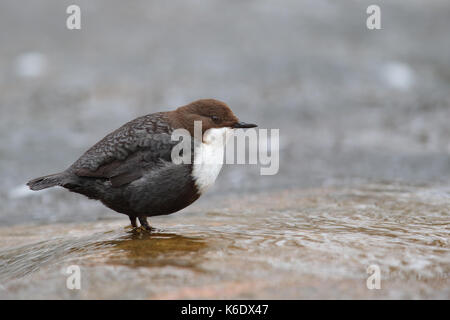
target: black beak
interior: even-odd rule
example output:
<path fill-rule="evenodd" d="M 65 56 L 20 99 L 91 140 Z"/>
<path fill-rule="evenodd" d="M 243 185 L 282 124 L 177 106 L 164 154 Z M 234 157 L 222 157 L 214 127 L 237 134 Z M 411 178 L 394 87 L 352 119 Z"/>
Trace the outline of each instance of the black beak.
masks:
<path fill-rule="evenodd" d="M 233 128 L 250 128 L 257 127 L 257 125 L 255 124 L 251 124 L 243 122 L 236 122 L 238 123 L 234 124 Z"/>

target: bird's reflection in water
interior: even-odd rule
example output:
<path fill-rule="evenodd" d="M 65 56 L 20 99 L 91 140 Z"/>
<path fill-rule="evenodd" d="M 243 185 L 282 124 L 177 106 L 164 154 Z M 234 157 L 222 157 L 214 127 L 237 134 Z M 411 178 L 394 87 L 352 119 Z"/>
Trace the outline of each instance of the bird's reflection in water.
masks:
<path fill-rule="evenodd" d="M 108 246 L 111 250 L 108 258 L 107 263 L 115 265 L 124 265 L 132 267 L 162 267 L 169 266 L 184 267 L 196 270 L 196 266 L 204 259 L 204 254 L 208 246 L 205 240 L 201 238 L 188 237 L 177 234 L 157 230 L 150 232 L 144 231 L 128 230 L 126 234 L 116 239 L 104 242 L 103 245 Z"/>
<path fill-rule="evenodd" d="M 125 265 L 131 267 L 158 267 L 171 266 L 184 267 L 197 270 L 197 265 L 205 258 L 202 258 L 208 246 L 204 239 L 184 236 L 159 230 L 152 232 L 137 232 L 133 230 L 123 230 L 118 230 L 96 233 L 91 235 L 72 238 L 59 237 L 10 249 L 0 250 L 0 280 L 4 281 L 25 276 L 49 265 L 63 265 L 67 261 L 87 262 L 91 266 L 104 263 L 116 265 Z"/>

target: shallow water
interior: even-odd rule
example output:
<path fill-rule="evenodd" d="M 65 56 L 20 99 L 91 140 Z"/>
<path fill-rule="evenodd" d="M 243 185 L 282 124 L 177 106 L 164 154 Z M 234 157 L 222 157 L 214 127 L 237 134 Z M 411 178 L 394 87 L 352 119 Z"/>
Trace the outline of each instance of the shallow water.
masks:
<path fill-rule="evenodd" d="M 158 230 L 150 234 L 129 229 L 127 220 L 108 220 L 91 223 L 56 224 L 45 226 L 16 226 L 0 229 L 0 262 L 1 298 L 283 298 L 450 298 L 449 276 L 450 272 L 449 223 L 450 189 L 441 187 L 377 184 L 348 188 L 299 189 L 241 197 L 229 197 L 190 211 L 149 220 Z M 81 290 L 67 290 L 65 269 L 73 263 L 81 267 Z M 368 290 L 366 284 L 368 266 L 376 264 L 381 269 L 381 290 Z"/>
<path fill-rule="evenodd" d="M 212 1 L 197 3 L 175 0 L 162 6 L 158 1 L 78 1 L 85 18 L 81 32 L 64 30 L 66 4 L 42 0 L 26 11 L 19 1 L 3 0 L 0 17 L 0 43 L 0 81 L 0 298 L 450 298 L 448 275 L 449 271 L 450 117 L 449 0 L 411 1 L 381 1 L 383 30 L 368 31 L 365 24 L 366 9 L 373 1 L 285 1 L 282 7 L 273 1 Z M 131 232 L 128 220 L 95 202 L 57 188 L 33 193 L 24 186 L 29 179 L 63 170 L 103 136 L 135 117 L 158 111 L 168 110 L 197 99 L 211 97 L 226 101 L 241 120 L 259 124 L 259 128 L 280 128 L 280 170 L 276 176 L 261 176 L 258 165 L 225 166 L 212 191 L 178 214 L 150 219 L 159 232 L 151 235 Z M 74 263 L 81 267 L 82 290 L 67 290 L 65 269 Z M 366 289 L 367 267 L 374 263 L 381 268 L 381 290 Z M 384 184 L 364 184 L 373 181 L 389 181 Z"/>

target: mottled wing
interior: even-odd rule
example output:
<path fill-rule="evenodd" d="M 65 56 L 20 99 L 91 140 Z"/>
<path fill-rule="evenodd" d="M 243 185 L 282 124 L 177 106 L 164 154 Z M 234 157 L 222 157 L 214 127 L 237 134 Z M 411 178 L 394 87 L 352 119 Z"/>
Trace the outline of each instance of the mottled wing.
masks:
<path fill-rule="evenodd" d="M 141 177 L 144 169 L 153 166 L 157 166 L 162 160 L 167 161 L 171 161 L 171 151 L 173 147 L 178 141 L 171 141 L 171 129 L 164 113 L 157 113 L 138 118 L 126 124 L 105 137 L 91 148 L 72 165 L 70 169 L 73 173 L 81 177 L 92 177 L 109 179 L 114 187 L 120 186 L 124 184 L 129 183 Z"/>

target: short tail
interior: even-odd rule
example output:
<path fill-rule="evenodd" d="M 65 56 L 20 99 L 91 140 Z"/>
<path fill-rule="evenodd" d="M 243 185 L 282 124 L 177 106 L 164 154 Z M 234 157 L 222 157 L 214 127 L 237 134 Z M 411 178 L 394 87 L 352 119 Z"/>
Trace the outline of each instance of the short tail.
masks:
<path fill-rule="evenodd" d="M 30 189 L 35 191 L 45 189 L 50 187 L 57 186 L 62 184 L 62 181 L 65 175 L 64 173 L 59 173 L 50 175 L 47 176 L 41 177 L 31 180 L 26 184 L 28 185 Z"/>

